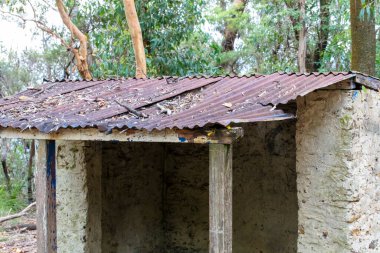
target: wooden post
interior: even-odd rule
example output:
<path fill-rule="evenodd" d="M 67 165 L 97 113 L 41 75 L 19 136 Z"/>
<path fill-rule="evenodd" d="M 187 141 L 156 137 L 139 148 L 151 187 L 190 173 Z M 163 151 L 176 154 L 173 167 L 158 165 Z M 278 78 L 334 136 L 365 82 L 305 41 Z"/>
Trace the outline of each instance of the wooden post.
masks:
<path fill-rule="evenodd" d="M 56 233 L 56 186 L 55 141 L 50 141 L 40 140 L 38 145 L 37 162 L 36 191 L 37 213 L 37 253 L 53 253 L 57 252 Z"/>
<path fill-rule="evenodd" d="M 232 253 L 232 144 L 210 144 L 209 155 L 209 200 L 209 224 L 210 228 L 209 235 L 209 239 L 210 243 L 209 248 L 209 253 Z"/>

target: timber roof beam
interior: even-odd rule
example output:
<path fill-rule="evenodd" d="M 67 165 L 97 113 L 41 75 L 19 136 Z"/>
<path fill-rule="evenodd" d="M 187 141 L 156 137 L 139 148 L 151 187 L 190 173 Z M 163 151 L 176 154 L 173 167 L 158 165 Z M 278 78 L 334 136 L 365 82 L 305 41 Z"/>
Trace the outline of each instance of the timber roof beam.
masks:
<path fill-rule="evenodd" d="M 20 130 L 9 128 L 0 128 L 0 138 L 14 138 L 29 139 L 52 140 L 66 140 L 97 141 L 135 142 L 151 142 L 174 143 L 190 143 L 207 144 L 211 143 L 216 144 L 230 144 L 243 136 L 243 129 L 239 127 L 228 128 L 219 129 L 215 128 L 207 129 L 175 129 L 155 130 L 151 131 L 130 129 L 119 131 L 121 130 L 113 130 L 111 134 L 100 132 L 96 128 L 72 129 L 61 129 L 55 132 L 49 133 L 42 133 L 35 129 L 30 129 L 20 132 Z"/>

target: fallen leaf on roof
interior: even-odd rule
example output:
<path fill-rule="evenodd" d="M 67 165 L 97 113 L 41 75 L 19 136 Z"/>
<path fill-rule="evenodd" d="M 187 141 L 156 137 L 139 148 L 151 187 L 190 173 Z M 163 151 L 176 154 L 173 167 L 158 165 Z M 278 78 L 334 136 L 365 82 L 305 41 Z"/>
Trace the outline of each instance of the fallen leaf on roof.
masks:
<path fill-rule="evenodd" d="M 224 103 L 223 106 L 230 108 L 232 107 L 232 103 Z"/>
<path fill-rule="evenodd" d="M 21 96 L 20 95 L 19 100 L 23 101 L 27 101 L 32 100 L 32 98 L 27 96 Z"/>

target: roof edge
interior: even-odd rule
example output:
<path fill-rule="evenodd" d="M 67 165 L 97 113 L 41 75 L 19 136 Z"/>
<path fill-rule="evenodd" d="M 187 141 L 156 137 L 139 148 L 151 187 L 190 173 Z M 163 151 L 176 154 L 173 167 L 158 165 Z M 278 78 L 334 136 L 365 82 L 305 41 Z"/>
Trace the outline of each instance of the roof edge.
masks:
<path fill-rule="evenodd" d="M 380 91 L 380 79 L 376 77 L 371 76 L 366 74 L 354 71 L 352 73 L 355 75 L 354 80 L 354 82 L 376 91 Z"/>
<path fill-rule="evenodd" d="M 243 128 L 240 127 L 226 128 L 217 129 L 219 128 L 203 129 L 172 129 L 156 130 L 150 131 L 146 130 L 126 129 L 121 131 L 114 129 L 112 134 L 101 132 L 95 128 L 71 129 L 59 129 L 58 131 L 50 133 L 43 133 L 35 128 L 28 129 L 24 131 L 11 127 L 0 127 L 0 138 L 7 138 L 35 139 L 44 140 L 66 140 L 73 141 L 77 140 L 82 141 L 108 141 L 131 142 L 151 142 L 174 143 L 184 143 L 207 144 L 213 143 L 216 144 L 231 144 L 235 141 L 243 137 L 244 133 Z"/>

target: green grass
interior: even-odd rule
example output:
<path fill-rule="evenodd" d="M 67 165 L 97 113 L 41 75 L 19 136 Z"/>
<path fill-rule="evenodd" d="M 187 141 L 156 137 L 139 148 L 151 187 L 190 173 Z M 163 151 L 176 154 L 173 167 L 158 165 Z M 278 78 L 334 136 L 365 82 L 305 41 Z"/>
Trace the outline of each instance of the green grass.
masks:
<path fill-rule="evenodd" d="M 22 192 L 22 184 L 20 183 L 13 182 L 10 193 L 8 192 L 5 185 L 0 185 L 0 216 L 3 216 L 17 212 L 21 210 L 26 206 L 26 202 Z"/>

